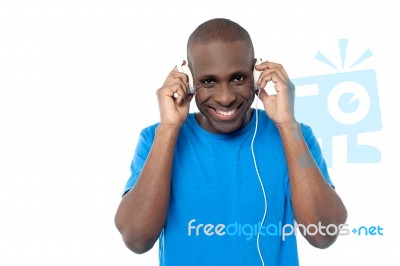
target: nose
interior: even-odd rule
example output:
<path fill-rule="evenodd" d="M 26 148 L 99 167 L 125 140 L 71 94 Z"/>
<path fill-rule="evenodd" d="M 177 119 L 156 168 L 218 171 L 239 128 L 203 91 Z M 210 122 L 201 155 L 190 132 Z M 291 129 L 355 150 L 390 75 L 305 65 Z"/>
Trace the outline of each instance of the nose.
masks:
<path fill-rule="evenodd" d="M 214 98 L 220 105 L 228 107 L 229 106 L 236 100 L 236 96 L 233 90 L 231 89 L 230 88 L 228 83 L 222 83 L 217 89 Z"/>

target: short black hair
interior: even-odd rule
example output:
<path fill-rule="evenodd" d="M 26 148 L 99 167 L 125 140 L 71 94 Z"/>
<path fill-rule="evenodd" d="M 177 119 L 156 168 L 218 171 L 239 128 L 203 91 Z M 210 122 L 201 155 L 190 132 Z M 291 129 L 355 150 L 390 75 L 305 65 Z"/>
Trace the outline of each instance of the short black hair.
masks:
<path fill-rule="evenodd" d="M 187 43 L 187 57 L 190 62 L 190 49 L 193 45 L 198 44 L 206 44 L 216 42 L 225 42 L 244 41 L 248 42 L 252 58 L 254 58 L 254 49 L 252 41 L 250 36 L 247 30 L 237 23 L 228 19 L 222 18 L 214 18 L 203 23 L 198 26 L 193 32 L 190 36 Z"/>

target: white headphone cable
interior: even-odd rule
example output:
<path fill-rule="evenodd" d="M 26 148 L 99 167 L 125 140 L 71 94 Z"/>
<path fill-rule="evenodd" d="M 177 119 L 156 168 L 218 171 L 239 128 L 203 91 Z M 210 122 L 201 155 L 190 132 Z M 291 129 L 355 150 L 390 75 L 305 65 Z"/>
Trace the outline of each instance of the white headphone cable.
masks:
<path fill-rule="evenodd" d="M 258 116 L 257 105 L 260 91 L 258 91 L 255 108 L 256 123 L 255 128 L 254 134 L 251 143 L 251 150 L 253 158 L 253 160 L 257 176 L 259 180 L 261 188 L 263 193 L 264 203 L 264 212 L 262 220 L 257 235 L 257 250 L 263 266 L 265 265 L 264 262 L 263 257 L 260 250 L 259 239 L 261 230 L 266 217 L 267 209 L 267 202 L 266 195 L 263 183 L 262 182 L 260 174 L 258 170 L 256 159 L 254 151 L 254 141 L 257 133 L 258 127 Z"/>

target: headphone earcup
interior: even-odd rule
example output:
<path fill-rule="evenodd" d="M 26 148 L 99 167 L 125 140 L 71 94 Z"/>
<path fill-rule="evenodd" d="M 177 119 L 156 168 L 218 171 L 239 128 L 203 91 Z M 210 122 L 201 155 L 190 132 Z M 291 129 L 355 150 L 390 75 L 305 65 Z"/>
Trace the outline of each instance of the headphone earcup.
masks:
<path fill-rule="evenodd" d="M 188 76 L 188 84 L 189 82 L 188 94 L 194 94 L 195 92 L 195 90 L 193 82 L 193 77 L 191 72 L 190 69 L 187 64 L 183 65 L 180 63 L 178 63 L 177 66 L 178 71 L 184 73 Z"/>
<path fill-rule="evenodd" d="M 258 89 L 257 82 L 262 72 L 255 69 L 257 68 L 254 67 L 253 71 L 254 83 L 254 90 L 257 91 Z M 255 66 L 260 64 L 263 62 L 262 59 L 257 58 L 255 65 Z"/>

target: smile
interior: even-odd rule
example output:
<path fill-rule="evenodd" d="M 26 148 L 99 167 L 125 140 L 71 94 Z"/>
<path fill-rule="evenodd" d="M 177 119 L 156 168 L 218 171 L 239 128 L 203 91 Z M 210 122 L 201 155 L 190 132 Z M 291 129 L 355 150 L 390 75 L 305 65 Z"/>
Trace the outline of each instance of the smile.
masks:
<path fill-rule="evenodd" d="M 216 110 L 217 113 L 225 116 L 230 116 L 234 114 L 236 110 L 236 109 L 228 111 Z"/>
<path fill-rule="evenodd" d="M 211 108 L 212 112 L 213 113 L 215 118 L 225 121 L 232 120 L 236 119 L 237 115 L 238 108 L 233 109 L 229 110 L 223 110 Z"/>

